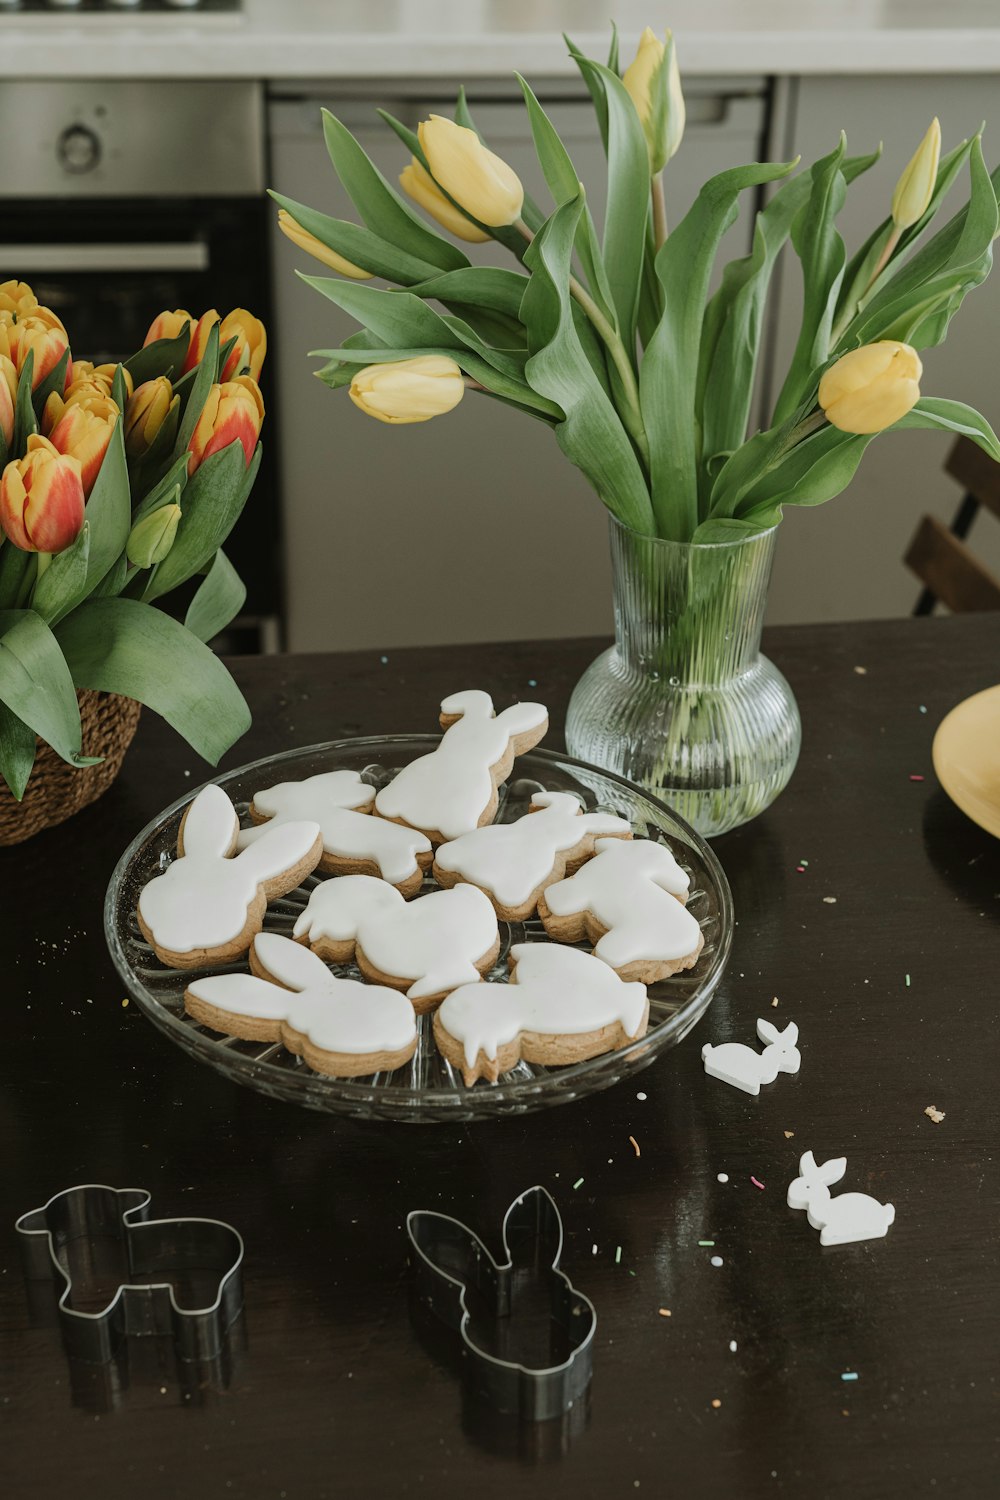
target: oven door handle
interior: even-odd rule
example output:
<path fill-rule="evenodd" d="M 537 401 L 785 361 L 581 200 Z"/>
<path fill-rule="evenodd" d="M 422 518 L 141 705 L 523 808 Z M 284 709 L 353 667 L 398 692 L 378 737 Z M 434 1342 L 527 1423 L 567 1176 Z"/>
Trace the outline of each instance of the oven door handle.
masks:
<path fill-rule="evenodd" d="M 0 244 L 0 264 L 13 273 L 131 272 L 206 271 L 209 265 L 209 247 L 200 240 L 174 243 L 80 243 L 46 244 L 36 243 Z"/>

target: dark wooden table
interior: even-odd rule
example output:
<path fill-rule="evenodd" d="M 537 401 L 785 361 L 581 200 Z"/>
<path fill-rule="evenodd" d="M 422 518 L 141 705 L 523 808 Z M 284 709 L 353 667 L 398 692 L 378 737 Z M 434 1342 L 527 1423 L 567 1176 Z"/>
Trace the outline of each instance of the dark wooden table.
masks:
<path fill-rule="evenodd" d="M 1000 617 L 774 630 L 766 645 L 797 691 L 805 728 L 802 760 L 790 788 L 765 817 L 716 843 L 732 884 L 739 922 L 731 965 L 709 1013 L 693 1035 L 632 1082 L 568 1107 L 482 1125 L 426 1128 L 359 1124 L 298 1110 L 231 1085 L 169 1045 L 124 998 L 105 952 L 101 916 L 105 885 L 124 844 L 158 809 L 204 779 L 205 769 L 170 731 L 146 714 L 120 780 L 99 806 L 0 858 L 4 1040 L 0 1277 L 3 1378 L 0 1489 L 11 1500 L 129 1500 L 432 1495 L 759 1497 L 992 1497 L 1000 1476 L 997 1038 L 1000 845 L 955 811 L 936 785 L 929 758 L 933 729 L 953 703 L 1000 678 Z M 114 1391 L 106 1374 L 72 1377 L 55 1329 L 30 1325 L 12 1221 L 62 1188 L 84 1181 L 149 1187 L 160 1213 L 222 1216 L 246 1237 L 246 1315 L 228 1390 L 182 1390 L 173 1367 L 133 1342 L 129 1388 Z M 594 1376 L 587 1424 L 518 1428 L 478 1412 L 449 1363 L 430 1357 L 409 1319 L 403 1220 L 409 1208 L 438 1206 L 470 1220 L 494 1246 L 504 1206 L 535 1181 L 554 1192 L 565 1219 L 567 1269 L 599 1309 Z M 599 643 L 569 642 L 238 661 L 256 722 L 228 763 L 331 737 L 432 728 L 442 695 L 469 685 L 549 704 L 557 742 L 569 690 Z M 868 1190 L 897 1206 L 887 1239 L 828 1251 L 784 1196 L 801 1150 L 848 1155 L 846 1187 Z M 751 1041 L 757 1014 L 800 1023 L 803 1068 L 753 1099 L 704 1076 L 699 1056 L 705 1039 Z"/>

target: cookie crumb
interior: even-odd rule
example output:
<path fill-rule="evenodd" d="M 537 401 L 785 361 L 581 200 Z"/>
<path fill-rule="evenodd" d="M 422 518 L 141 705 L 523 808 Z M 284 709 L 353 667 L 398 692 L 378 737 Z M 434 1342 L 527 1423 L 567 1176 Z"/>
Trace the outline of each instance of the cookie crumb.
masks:
<path fill-rule="evenodd" d="M 822 898 L 824 903 L 825 904 L 836 904 L 837 900 L 836 896 L 826 896 Z"/>
<path fill-rule="evenodd" d="M 790 1139 L 794 1137 L 794 1132 L 789 1130 L 784 1130 L 783 1134 L 786 1139 Z"/>
<path fill-rule="evenodd" d="M 670 1309 L 661 1307 L 657 1310 L 660 1317 L 668 1318 L 672 1316 L 672 1313 Z"/>
<path fill-rule="evenodd" d="M 641 1151 L 639 1145 L 634 1136 L 630 1135 L 628 1138 L 634 1150 L 635 1155 L 637 1158 L 641 1156 Z"/>
<path fill-rule="evenodd" d="M 935 1105 L 930 1105 L 925 1108 L 924 1113 L 936 1124 L 944 1120 L 945 1116 L 945 1112 L 939 1111 Z"/>
<path fill-rule="evenodd" d="M 772 999 L 771 1004 L 771 1008 L 777 1008 L 779 1005 L 779 998 L 775 996 Z"/>
<path fill-rule="evenodd" d="M 720 1409 L 722 1404 L 720 1398 L 713 1398 L 711 1402 L 712 1409 Z"/>
<path fill-rule="evenodd" d="M 853 670 L 858 675 L 867 675 L 867 668 L 860 665 L 856 665 Z"/>

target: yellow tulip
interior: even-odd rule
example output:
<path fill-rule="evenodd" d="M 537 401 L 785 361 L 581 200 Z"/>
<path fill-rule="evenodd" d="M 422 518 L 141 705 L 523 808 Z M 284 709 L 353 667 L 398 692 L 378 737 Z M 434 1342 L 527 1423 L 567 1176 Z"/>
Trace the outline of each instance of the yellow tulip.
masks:
<path fill-rule="evenodd" d="M 17 371 L 12 361 L 8 356 L 0 354 L 0 432 L 3 436 L 5 445 L 9 446 L 13 435 L 15 406 L 18 382 Z"/>
<path fill-rule="evenodd" d="M 453 410 L 463 398 L 465 387 L 462 372 L 456 363 L 445 356 L 427 355 L 396 362 L 366 366 L 354 376 L 349 389 L 350 398 L 363 412 L 391 425 L 422 422 Z"/>
<path fill-rule="evenodd" d="M 38 305 L 34 292 L 28 284 L 14 280 L 9 280 L 0 284 L 0 311 L 9 313 L 14 317 L 23 316 L 33 311 Z"/>
<path fill-rule="evenodd" d="M 127 406 L 124 421 L 124 441 L 127 454 L 134 458 L 143 456 L 147 452 L 169 414 L 179 403 L 179 397 L 175 396 L 169 379 L 163 375 L 143 383 L 136 389 Z"/>
<path fill-rule="evenodd" d="M 325 245 L 316 237 L 302 227 L 287 210 L 280 208 L 278 212 L 279 228 L 293 244 L 343 276 L 353 279 L 371 279 L 372 273 L 354 264 Z"/>
<path fill-rule="evenodd" d="M 623 83 L 634 104 L 645 134 L 651 175 L 656 175 L 675 154 L 682 141 L 686 119 L 686 112 L 672 32 L 667 30 L 664 44 L 648 26 L 642 33 L 635 58 L 623 75 Z"/>
<path fill-rule="evenodd" d="M 424 209 L 444 228 L 456 236 L 468 242 L 477 243 L 489 240 L 490 236 L 478 227 L 450 201 L 416 157 L 411 162 L 399 176 L 400 185 L 409 196 Z"/>
<path fill-rule="evenodd" d="M 914 155 L 899 178 L 892 199 L 892 220 L 897 231 L 905 230 L 917 222 L 926 211 L 934 191 L 938 169 L 941 145 L 940 121 L 935 116 Z"/>
<path fill-rule="evenodd" d="M 510 225 L 520 218 L 525 191 L 515 172 L 501 159 L 486 148 L 474 131 L 438 115 L 432 115 L 418 126 L 418 139 L 432 176 L 450 197 L 474 219 L 485 225 L 496 227 Z"/>
<path fill-rule="evenodd" d="M 916 351 L 910 345 L 887 339 L 845 353 L 823 376 L 819 388 L 819 403 L 831 424 L 843 431 L 855 434 L 873 434 L 890 427 L 912 409 L 920 395 L 919 382 L 922 375 L 922 364 Z"/>

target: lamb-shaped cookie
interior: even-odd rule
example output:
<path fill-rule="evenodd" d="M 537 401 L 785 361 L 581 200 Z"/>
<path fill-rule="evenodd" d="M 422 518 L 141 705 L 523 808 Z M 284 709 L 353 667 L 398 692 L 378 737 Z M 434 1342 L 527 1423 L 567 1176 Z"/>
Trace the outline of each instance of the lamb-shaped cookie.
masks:
<path fill-rule="evenodd" d="M 322 852 L 322 837 L 318 824 L 312 821 L 288 822 L 269 830 L 248 849 L 233 857 L 239 831 L 238 816 L 226 792 L 210 783 L 197 795 L 184 814 L 178 838 L 178 855 L 163 874 L 152 879 L 140 893 L 137 912 L 140 928 L 160 960 L 171 968 L 184 969 L 229 961 L 246 952 L 262 924 L 267 902 L 293 890 L 315 869 Z"/>
<path fill-rule="evenodd" d="M 632 838 L 631 826 L 626 820 L 609 814 L 584 813 L 574 794 L 561 792 L 538 792 L 532 798 L 531 811 L 513 823 L 487 825 L 440 846 L 434 855 L 433 875 L 446 889 L 464 881 L 481 889 L 492 901 L 499 917 L 509 921 L 523 921 L 534 915 L 542 890 L 575 870 L 593 854 L 595 838 L 602 837 Z"/>
<path fill-rule="evenodd" d="M 432 847 L 428 838 L 419 831 L 372 816 L 376 791 L 354 771 L 344 769 L 316 775 L 301 781 L 284 782 L 255 793 L 249 811 L 257 827 L 240 832 L 238 848 L 245 848 L 264 835 L 268 827 L 298 819 L 311 819 L 319 824 L 323 837 L 323 852 L 319 865 L 319 872 L 330 875 L 366 874 L 379 877 L 397 887 L 406 898 L 417 893 L 432 859 Z"/>
<path fill-rule="evenodd" d="M 800 1176 L 794 1179 L 788 1188 L 787 1205 L 796 1210 L 806 1210 L 809 1224 L 820 1231 L 820 1243 L 825 1246 L 845 1244 L 885 1236 L 890 1225 L 894 1222 L 895 1210 L 893 1204 L 883 1204 L 870 1195 L 854 1192 L 831 1197 L 830 1186 L 843 1178 L 847 1165 L 846 1157 L 832 1159 L 818 1165 L 811 1150 L 801 1156 L 799 1166 Z"/>
<path fill-rule="evenodd" d="M 400 1067 L 412 1057 L 416 1046 L 416 1023 L 412 1005 L 394 990 L 335 977 L 317 955 L 287 938 L 268 932 L 255 937 L 250 956 L 252 975 L 231 973 L 192 980 L 185 993 L 185 1010 L 195 1020 L 215 1030 L 250 1041 L 280 1041 L 289 1051 L 302 1056 L 313 1070 L 336 1077 L 364 1076 Z"/>
<path fill-rule="evenodd" d="M 445 1060 L 461 1070 L 467 1087 L 482 1077 L 494 1082 L 522 1059 L 550 1066 L 575 1063 L 624 1046 L 647 1032 L 649 1007 L 645 984 L 620 980 L 613 970 L 588 954 L 555 944 L 515 944 L 510 950 L 511 980 L 507 985 L 494 983 L 464 986 L 450 993 L 434 1016 L 434 1038 Z"/>
<path fill-rule="evenodd" d="M 695 965 L 704 941 L 698 922 L 684 907 L 690 883 L 667 847 L 653 840 L 598 839 L 595 856 L 572 877 L 551 886 L 539 897 L 538 910 L 548 934 L 560 942 L 591 941 L 596 957 L 617 971 L 621 978 L 650 984 Z"/>
<path fill-rule="evenodd" d="M 500 940 L 495 912 L 487 897 L 473 886 L 460 886 L 452 891 L 433 892 L 408 903 L 393 886 L 368 876 L 345 876 L 318 884 L 294 926 L 294 937 L 308 942 L 313 951 L 333 963 L 355 961 L 366 979 L 404 991 L 419 1015 L 435 1007 L 452 989 L 477 980 L 497 959 Z"/>
<path fill-rule="evenodd" d="M 517 703 L 495 716 L 491 697 L 481 690 L 471 690 L 456 693 L 442 701 L 440 721 L 445 732 L 438 748 L 403 767 L 392 782 L 378 792 L 375 805 L 378 816 L 423 831 L 435 845 L 458 837 L 492 821 L 498 805 L 498 787 L 510 773 L 514 758 L 538 744 L 548 728 L 548 713 L 542 704 Z"/>

